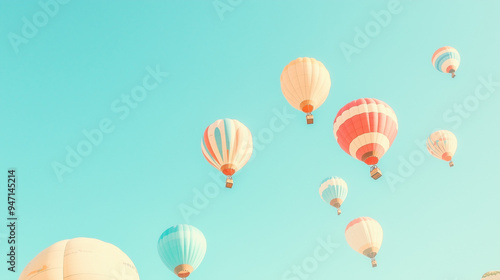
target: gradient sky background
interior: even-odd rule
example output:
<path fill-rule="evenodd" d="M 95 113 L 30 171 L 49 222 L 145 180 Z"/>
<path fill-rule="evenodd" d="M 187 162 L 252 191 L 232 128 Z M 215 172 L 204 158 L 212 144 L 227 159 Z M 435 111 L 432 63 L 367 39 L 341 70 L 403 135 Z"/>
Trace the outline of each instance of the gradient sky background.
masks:
<path fill-rule="evenodd" d="M 211 1 L 71 1 L 63 6 L 16 52 L 8 37 L 12 32 L 21 36 L 24 16 L 30 21 L 42 9 L 37 1 L 0 1 L 0 83 L 1 171 L 7 182 L 7 168 L 18 168 L 18 272 L 10 273 L 4 261 L 0 268 L 1 279 L 17 279 L 22 268 L 43 249 L 60 240 L 78 237 L 94 237 L 118 246 L 133 260 L 142 279 L 177 279 L 160 261 L 156 247 L 159 235 L 172 224 L 189 223 L 203 231 L 209 245 L 205 259 L 189 279 L 291 279 L 287 271 L 311 258 L 321 241 L 329 238 L 339 246 L 307 276 L 311 279 L 480 279 L 484 272 L 500 269 L 500 220 L 498 170 L 499 144 L 500 62 L 499 1 L 401 1 L 401 10 L 354 55 L 346 57 L 340 47 L 342 43 L 354 45 L 355 28 L 363 29 L 375 19 L 371 13 L 387 9 L 389 1 L 243 1 L 219 17 Z M 335 141 L 331 127 L 337 111 L 349 101 L 369 96 L 387 102 L 398 115 L 399 132 L 393 145 L 379 165 L 385 176 L 374 182 L 367 166 L 344 153 Z M 229 191 L 211 177 L 217 172 L 202 156 L 200 142 L 204 129 L 216 119 L 227 117 L 238 119 L 250 129 L 254 138 L 254 158 L 234 176 L 235 186 Z M 289 106 L 280 90 L 280 73 L 292 59 L 306 56 L 323 61 L 333 79 L 329 99 L 314 113 L 315 125 L 306 125 L 305 115 Z M 371 216 L 383 226 L 384 238 L 376 269 L 371 268 L 369 259 L 352 250 L 345 241 L 344 230 L 349 221 L 360 216 Z M 98 128 L 102 119 L 110 119 L 114 128 L 71 172 L 63 174 L 61 183 L 52 167 L 54 161 L 64 164 L 68 146 L 73 149 L 85 138 L 83 131 Z M 111 109 L 116 104 L 148 75 L 148 66 L 170 74 L 125 117 Z M 436 129 L 451 129 L 459 140 L 453 168 L 426 153 L 423 141 Z M 345 179 L 350 189 L 341 216 L 321 199 L 317 191 L 323 178 L 335 175 Z M 431 67 L 432 52 L 447 44 L 459 50 L 462 61 L 455 80 Z M 211 182 L 221 187 L 208 201 L 192 201 Z M 488 90 L 483 85 L 479 93 L 489 96 L 479 100 L 473 94 L 483 79 L 497 82 Z M 0 228 L 2 260 L 7 252 L 5 225 Z M 1 192 L 2 217 L 7 217 L 6 187 Z M 466 115 L 454 111 L 467 102 Z M 181 213 L 190 206 L 198 212 L 191 215 Z M 275 121 L 284 112 L 293 118 Z"/>

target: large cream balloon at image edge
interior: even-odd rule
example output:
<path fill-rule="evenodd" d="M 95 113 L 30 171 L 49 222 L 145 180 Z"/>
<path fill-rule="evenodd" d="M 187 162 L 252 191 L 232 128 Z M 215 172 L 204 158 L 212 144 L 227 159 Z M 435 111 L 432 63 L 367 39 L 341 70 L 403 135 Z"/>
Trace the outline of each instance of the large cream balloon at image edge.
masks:
<path fill-rule="evenodd" d="M 128 256 L 117 247 L 111 244 L 92 238 L 75 238 L 73 239 L 60 241 L 52 245 L 41 252 L 26 265 L 18 280 L 106 280 L 140 280 L 136 267 Z"/>
<path fill-rule="evenodd" d="M 481 279 L 484 280 L 500 280 L 500 271 L 489 271 L 483 275 Z"/>

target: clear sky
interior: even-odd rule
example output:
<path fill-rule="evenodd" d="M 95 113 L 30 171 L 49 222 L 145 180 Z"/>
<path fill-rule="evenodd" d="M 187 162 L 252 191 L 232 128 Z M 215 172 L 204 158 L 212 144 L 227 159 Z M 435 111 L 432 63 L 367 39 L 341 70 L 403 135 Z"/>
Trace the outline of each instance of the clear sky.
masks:
<path fill-rule="evenodd" d="M 480 279 L 484 272 L 500 269 L 500 186 L 498 182 L 500 78 L 499 1 L 237 1 L 61 1 L 0 1 L 0 56 L 0 167 L 6 182 L 8 167 L 18 169 L 17 205 L 18 227 L 17 273 L 8 272 L 6 262 L 0 266 L 1 279 L 17 279 L 22 268 L 40 251 L 61 239 L 92 237 L 117 245 L 133 260 L 142 279 L 177 279 L 160 261 L 155 245 L 161 233 L 173 224 L 190 223 L 204 232 L 208 246 L 206 258 L 189 279 L 275 279 L 292 280 L 319 279 L 420 279 L 453 280 Z M 348 102 L 363 97 L 377 98 L 391 105 L 399 119 L 399 131 L 394 143 L 379 164 L 384 176 L 376 181 L 370 178 L 368 166 L 344 153 L 333 137 L 332 124 L 337 111 Z M 204 129 L 216 119 L 237 118 L 251 130 L 254 140 L 254 158 L 234 176 L 234 188 L 228 191 L 214 169 L 202 156 L 200 142 Z M 284 66 L 294 59 L 306 56 L 323 61 L 333 79 L 329 98 L 314 114 L 316 123 L 307 126 L 304 114 L 292 108 L 281 94 L 279 78 Z M 345 241 L 344 230 L 349 221 L 361 216 L 373 217 L 383 226 L 384 240 L 377 259 L 379 267 L 371 268 L 369 259 L 353 251 Z M 459 139 L 454 168 L 428 154 L 423 141 L 436 129 L 451 129 Z M 340 216 L 318 196 L 319 184 L 328 176 L 340 176 L 348 183 L 349 191 Z M 432 52 L 445 45 L 454 46 L 463 58 L 455 79 L 432 68 Z M 3 223 L 7 223 L 7 190 L 3 186 L 0 201 Z M 0 226 L 2 260 L 6 258 L 7 226 Z M 90 147 L 86 134 L 94 139 Z"/>

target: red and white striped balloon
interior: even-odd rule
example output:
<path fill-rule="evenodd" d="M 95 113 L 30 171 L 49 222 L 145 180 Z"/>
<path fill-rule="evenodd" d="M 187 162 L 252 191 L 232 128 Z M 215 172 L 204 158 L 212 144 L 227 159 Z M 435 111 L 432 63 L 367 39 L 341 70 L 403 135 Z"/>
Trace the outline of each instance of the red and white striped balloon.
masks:
<path fill-rule="evenodd" d="M 373 165 L 377 164 L 379 160 L 387 151 L 392 144 L 397 134 L 398 128 L 398 123 L 396 115 L 392 108 L 384 102 L 373 98 L 363 98 L 351 102 L 346 105 L 338 112 L 333 125 L 334 136 L 342 149 L 351 156 L 369 165 Z"/>
<path fill-rule="evenodd" d="M 226 185 L 227 188 L 232 188 L 233 184 L 232 176 L 248 162 L 252 154 L 253 148 L 252 136 L 250 130 L 243 124 L 237 120 L 225 118 L 227 119 L 219 119 L 206 128 L 201 143 L 202 152 L 206 160 L 213 166 L 227 176 Z"/>

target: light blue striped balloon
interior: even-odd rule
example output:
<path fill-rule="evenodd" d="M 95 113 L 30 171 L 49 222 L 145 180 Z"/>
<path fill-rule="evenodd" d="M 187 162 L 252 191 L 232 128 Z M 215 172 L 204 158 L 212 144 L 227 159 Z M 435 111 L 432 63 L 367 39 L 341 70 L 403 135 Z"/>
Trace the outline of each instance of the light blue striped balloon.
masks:
<path fill-rule="evenodd" d="M 460 60 L 460 56 L 458 52 L 447 52 L 442 54 L 436 59 L 435 67 L 438 71 L 447 73 L 442 69 L 444 64 L 444 63 L 451 59 L 452 59 L 456 60 L 459 64 Z"/>
<path fill-rule="evenodd" d="M 348 188 L 346 182 L 342 178 L 333 176 L 327 178 L 322 182 L 320 186 L 319 193 L 321 197 L 326 203 L 330 204 L 331 200 L 338 198 L 342 199 L 343 202 L 346 197 L 348 192 Z"/>
<path fill-rule="evenodd" d="M 460 64 L 460 59 L 461 61 L 460 55 L 455 48 L 448 46 L 443 47 L 435 51 L 432 57 L 432 63 L 437 70 L 444 73 L 451 73 L 454 78 L 455 72 L 458 68 Z"/>
<path fill-rule="evenodd" d="M 169 228 L 161 235 L 158 241 L 158 252 L 164 264 L 173 272 L 176 267 L 182 264 L 186 264 L 192 266 L 194 271 L 199 266 L 205 256 L 207 244 L 206 245 L 206 240 L 203 234 L 200 230 L 193 226 L 185 224 L 181 224 Z"/>

